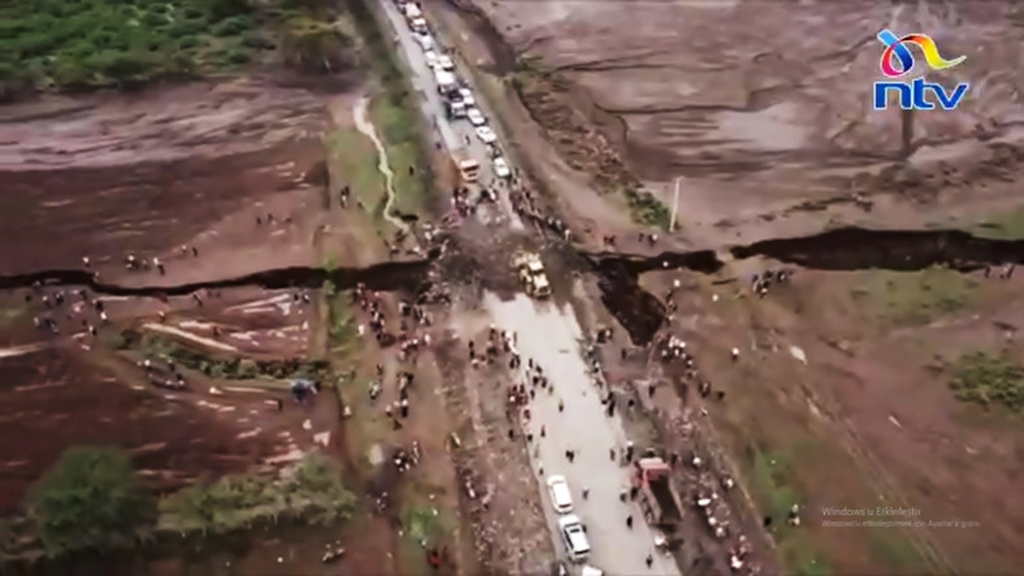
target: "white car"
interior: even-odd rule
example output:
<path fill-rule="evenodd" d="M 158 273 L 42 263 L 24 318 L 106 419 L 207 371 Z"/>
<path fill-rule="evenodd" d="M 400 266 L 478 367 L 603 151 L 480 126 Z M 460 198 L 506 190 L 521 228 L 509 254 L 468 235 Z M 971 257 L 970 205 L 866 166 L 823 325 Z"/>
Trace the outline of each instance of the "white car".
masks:
<path fill-rule="evenodd" d="M 588 556 L 591 550 L 582 521 L 575 515 L 570 514 L 559 517 L 558 523 L 560 532 L 570 558 L 574 561 L 579 562 L 584 561 Z"/>
<path fill-rule="evenodd" d="M 478 137 L 483 143 L 488 144 L 492 144 L 497 141 L 497 137 L 494 131 L 490 127 L 486 126 L 480 126 L 475 128 L 475 132 Z"/>
<path fill-rule="evenodd" d="M 502 157 L 498 157 L 493 160 L 493 167 L 496 176 L 503 179 L 511 177 L 511 170 L 506 160 Z M 549 487 L 550 485 L 550 478 L 549 480 Z"/>
<path fill-rule="evenodd" d="M 445 54 L 439 54 L 438 59 L 438 64 L 443 70 L 448 71 L 455 71 L 455 65 L 452 59 L 449 55 Z"/>
<path fill-rule="evenodd" d="M 475 108 L 469 108 L 467 112 L 467 117 L 470 122 L 473 126 L 482 126 L 487 123 L 486 119 L 479 109 Z"/>
<path fill-rule="evenodd" d="M 436 53 L 429 50 L 424 53 L 424 57 L 428 67 L 432 69 L 436 69 L 438 58 Z"/>
<path fill-rule="evenodd" d="M 475 106 L 475 99 L 473 95 L 472 91 L 467 88 L 459 88 L 459 94 L 463 102 L 465 102 L 468 107 Z"/>
<path fill-rule="evenodd" d="M 573 505 L 571 493 L 566 478 L 561 475 L 552 475 L 547 479 L 547 483 L 553 507 L 560 514 L 567 514 L 572 511 Z"/>
<path fill-rule="evenodd" d="M 416 39 L 422 50 L 427 51 L 431 51 L 434 47 L 434 41 L 432 37 L 428 34 L 417 34 Z"/>

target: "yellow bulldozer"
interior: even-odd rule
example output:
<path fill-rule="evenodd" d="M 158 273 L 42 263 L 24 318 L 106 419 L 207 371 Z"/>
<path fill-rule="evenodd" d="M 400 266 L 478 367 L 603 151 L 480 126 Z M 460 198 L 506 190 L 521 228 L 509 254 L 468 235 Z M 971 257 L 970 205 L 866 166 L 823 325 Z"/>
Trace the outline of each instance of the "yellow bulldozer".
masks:
<path fill-rule="evenodd" d="M 512 265 L 527 294 L 533 298 L 542 299 L 549 297 L 551 293 L 550 283 L 539 255 L 535 253 L 520 250 L 513 256 Z"/>

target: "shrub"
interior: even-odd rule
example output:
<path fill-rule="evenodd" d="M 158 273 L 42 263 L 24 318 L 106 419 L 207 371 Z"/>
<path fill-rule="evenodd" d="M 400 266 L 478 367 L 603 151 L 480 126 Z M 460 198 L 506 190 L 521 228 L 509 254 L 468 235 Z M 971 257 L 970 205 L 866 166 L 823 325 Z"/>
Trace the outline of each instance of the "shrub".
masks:
<path fill-rule="evenodd" d="M 151 55 L 138 51 L 130 52 L 107 52 L 99 54 L 93 61 L 102 74 L 115 81 L 121 83 L 132 80 L 145 73 L 153 67 L 155 62 Z"/>
<path fill-rule="evenodd" d="M 59 58 L 56 62 L 53 68 L 52 75 L 54 81 L 59 89 L 71 91 L 80 90 L 92 86 L 95 82 L 95 72 L 91 67 L 76 59 L 66 58 Z"/>
<path fill-rule="evenodd" d="M 142 23 L 148 26 L 156 28 L 167 25 L 170 21 L 170 18 L 165 14 L 154 12 L 147 12 L 141 19 Z"/>
<path fill-rule="evenodd" d="M 252 359 L 243 359 L 238 363 L 237 373 L 238 377 L 245 379 L 251 379 L 257 377 L 259 373 L 258 365 Z"/>
<path fill-rule="evenodd" d="M 156 518 L 156 502 L 139 481 L 126 454 L 120 450 L 111 448 L 81 447 L 68 449 L 53 467 L 31 490 L 27 505 L 38 526 L 47 554 L 58 555 L 87 549 L 102 550 L 129 545 L 135 541 L 138 530 L 152 525 Z"/>
<path fill-rule="evenodd" d="M 215 25 L 212 30 L 213 34 L 219 37 L 224 37 L 237 35 L 251 28 L 252 24 L 251 18 L 243 15 L 238 15 L 222 20 Z"/>
<path fill-rule="evenodd" d="M 254 33 L 249 33 L 244 36 L 242 40 L 242 45 L 248 48 L 256 50 L 272 50 L 276 48 L 276 44 L 271 40 L 261 35 Z"/>
<path fill-rule="evenodd" d="M 179 40 L 178 45 L 179 49 L 189 49 L 194 48 L 200 45 L 201 43 L 198 37 L 194 36 L 185 36 Z"/>
<path fill-rule="evenodd" d="M 172 38 L 181 38 L 187 36 L 197 35 L 206 31 L 208 24 L 203 20 L 179 20 L 167 28 L 167 35 Z"/>
<path fill-rule="evenodd" d="M 208 8 L 211 16 L 216 22 L 227 18 L 247 14 L 252 11 L 252 7 L 247 0 L 209 0 Z"/>
<path fill-rule="evenodd" d="M 980 352 L 962 356 L 955 364 L 950 386 L 958 399 L 979 404 L 987 408 L 994 404 L 998 404 L 1015 411 L 1020 411 L 1024 406 L 1024 369 L 1004 356 L 993 356 Z"/>
<path fill-rule="evenodd" d="M 237 65 L 245 64 L 250 61 L 250 56 L 245 52 L 239 49 L 233 49 L 226 52 L 225 57 L 225 61 L 230 64 Z"/>

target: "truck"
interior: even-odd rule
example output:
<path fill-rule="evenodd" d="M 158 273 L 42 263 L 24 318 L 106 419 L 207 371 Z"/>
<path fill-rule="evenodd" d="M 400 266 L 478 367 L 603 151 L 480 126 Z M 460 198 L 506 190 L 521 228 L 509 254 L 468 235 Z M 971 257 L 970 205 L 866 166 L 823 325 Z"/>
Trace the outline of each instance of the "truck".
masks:
<path fill-rule="evenodd" d="M 452 166 L 457 176 L 459 185 L 476 182 L 478 180 L 480 172 L 480 163 L 473 159 L 468 150 L 464 148 L 457 148 L 451 153 Z"/>
<path fill-rule="evenodd" d="M 654 457 L 644 457 L 636 461 L 633 482 L 634 487 L 639 488 L 639 495 L 638 500 L 647 520 L 651 525 L 662 529 L 671 533 L 678 526 L 682 519 L 682 504 L 677 492 L 672 485 L 670 476 L 671 468 L 662 458 Z"/>
<path fill-rule="evenodd" d="M 542 262 L 538 254 L 520 250 L 515 253 L 512 260 L 512 264 L 520 281 L 523 285 L 528 295 L 537 299 L 545 299 L 551 295 L 551 287 Z"/>

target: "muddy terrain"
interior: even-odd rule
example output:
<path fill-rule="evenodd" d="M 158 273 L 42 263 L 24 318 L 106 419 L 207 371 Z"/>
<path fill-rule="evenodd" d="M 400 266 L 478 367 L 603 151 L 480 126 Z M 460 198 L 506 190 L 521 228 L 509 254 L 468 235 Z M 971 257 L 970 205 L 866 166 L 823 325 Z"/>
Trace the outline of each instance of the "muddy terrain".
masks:
<path fill-rule="evenodd" d="M 785 571 L 804 573 L 1011 573 L 1022 516 L 1000 503 L 1020 467 L 1021 427 L 1013 410 L 961 401 L 952 385 L 963 357 L 977 353 L 1021 362 L 1016 318 L 1022 291 L 1010 265 L 1021 261 L 1019 207 L 1014 174 L 1020 155 L 1015 84 L 1018 56 L 1005 48 L 1019 37 L 1011 7 L 988 11 L 947 4 L 864 2 L 851 4 L 710 2 L 634 4 L 597 3 L 585 11 L 561 2 L 450 2 L 435 6 L 464 56 L 480 65 L 480 77 L 491 84 L 504 122 L 552 203 L 564 213 L 600 277 L 593 287 L 634 346 L 646 346 L 673 333 L 690 343 L 711 393 L 698 393 L 698 382 L 668 367 L 650 367 L 641 381 L 672 379 L 680 399 L 658 395 L 653 409 L 666 432 L 702 454 L 707 444 L 725 446 L 724 466 L 744 478 L 745 499 L 763 518 Z M 872 112 L 870 94 L 881 53 L 874 36 L 881 27 L 932 35 L 946 56 L 968 55 L 967 64 L 934 78 L 981 87 L 955 112 L 916 115 L 910 142 L 901 142 L 902 118 L 898 111 Z M 678 231 L 650 242 L 624 219 L 625 205 L 610 192 L 640 183 L 670 203 L 679 178 Z M 877 506 L 917 510 L 920 523 L 838 527 L 823 508 L 873 509 Z M 755 276 L 782 269 L 789 278 L 759 297 Z M 801 526 L 785 525 L 793 503 L 801 507 Z M 617 245 L 600 247 L 602 235 L 618 233 Z"/>
<path fill-rule="evenodd" d="M 600 3 L 584 11 L 572 4 L 553 0 L 532 3 L 527 11 L 517 2 L 456 2 L 469 14 L 483 14 L 493 25 L 474 27 L 480 33 L 501 35 L 488 39 L 489 61 L 501 62 L 502 49 L 519 55 L 519 95 L 554 147 L 570 165 L 598 183 L 627 182 L 615 160 L 591 138 L 573 139 L 571 134 L 597 128 L 634 176 L 671 205 L 674 179 L 681 178 L 679 221 L 691 239 L 710 241 L 803 233 L 836 223 L 894 227 L 933 225 L 948 221 L 951 212 L 968 221 L 1019 203 L 1013 195 L 1012 172 L 1019 160 L 1018 54 L 1006 47 L 1020 42 L 1014 7 L 966 6 L 949 3 L 829 2 L 750 2 L 722 1 L 631 4 Z M 904 146 L 900 110 L 873 111 L 870 98 L 882 49 L 874 34 L 886 26 L 901 34 L 919 31 L 933 36 L 944 54 L 968 56 L 965 65 L 927 77 L 948 82 L 971 82 L 972 92 L 957 111 L 921 113 L 914 118 L 912 142 Z M 898 169 L 891 165 L 909 154 L 909 163 Z"/>
<path fill-rule="evenodd" d="M 320 264 L 310 254 L 311 238 L 319 222 L 308 222 L 309 213 L 321 210 L 326 174 L 321 136 L 328 122 L 322 102 L 306 91 L 277 87 L 270 83 L 242 80 L 228 83 L 186 86 L 133 96 L 103 95 L 72 107 L 55 102 L 45 115 L 36 109 L 41 105 L 5 110 L 5 140 L 0 146 L 0 169 L 5 183 L 2 244 L 17 249 L 5 250 L 0 267 L 4 274 L 81 266 L 85 257 L 100 274 L 121 272 L 126 254 L 142 258 L 159 257 L 174 279 L 252 272 L 277 261 L 278 266 Z M 253 233 L 271 237 L 259 247 L 259 267 L 249 251 Z M 277 217 L 262 230 L 255 229 L 255 218 Z M 201 261 L 189 262 L 193 246 L 205 256 Z"/>

